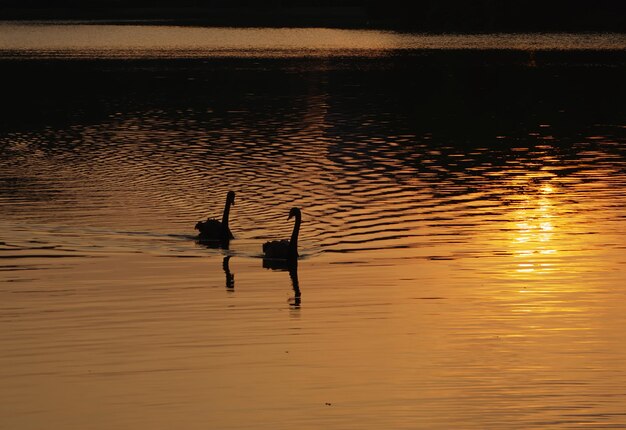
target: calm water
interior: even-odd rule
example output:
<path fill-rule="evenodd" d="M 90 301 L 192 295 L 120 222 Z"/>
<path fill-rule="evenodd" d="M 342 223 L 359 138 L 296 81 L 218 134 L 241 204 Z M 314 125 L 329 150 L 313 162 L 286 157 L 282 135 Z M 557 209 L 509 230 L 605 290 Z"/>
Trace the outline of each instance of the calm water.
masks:
<path fill-rule="evenodd" d="M 114 27 L 119 45 L 96 46 L 82 38 L 70 43 L 65 34 L 110 31 L 106 26 L 0 26 L 3 57 L 0 68 L 5 84 L 0 133 L 0 427 L 15 429 L 64 428 L 314 429 L 321 428 L 626 428 L 626 211 L 626 97 L 624 35 L 505 36 L 512 40 L 550 41 L 538 49 L 497 42 L 476 36 L 439 37 L 438 47 L 409 45 L 423 36 L 328 30 L 248 30 L 170 29 L 183 39 L 170 40 L 160 27 Z M 265 240 L 289 237 L 292 225 L 286 215 L 293 205 L 304 210 L 298 272 L 263 269 L 261 246 Z M 230 223 L 236 238 L 228 250 L 208 249 L 193 241 L 193 224 L 209 215 L 220 216 L 227 190 L 238 192 Z M 161 35 L 129 50 L 127 31 Z M 327 55 L 329 47 L 341 46 L 341 55 Z M 594 47 L 576 45 L 575 40 L 590 40 Z"/>
<path fill-rule="evenodd" d="M 510 34 L 438 35 L 402 33 L 387 31 L 361 30 L 280 28 L 276 29 L 258 28 L 213 28 L 168 26 L 59 24 L 37 23 L 18 24 L 0 20 L 0 56 L 23 56 L 74 58 L 78 57 L 119 58 L 173 58 L 240 57 L 364 56 L 386 55 L 391 51 L 432 50 L 485 50 L 489 49 L 506 50 L 626 50 L 626 34 L 605 33 L 573 34 Z"/>

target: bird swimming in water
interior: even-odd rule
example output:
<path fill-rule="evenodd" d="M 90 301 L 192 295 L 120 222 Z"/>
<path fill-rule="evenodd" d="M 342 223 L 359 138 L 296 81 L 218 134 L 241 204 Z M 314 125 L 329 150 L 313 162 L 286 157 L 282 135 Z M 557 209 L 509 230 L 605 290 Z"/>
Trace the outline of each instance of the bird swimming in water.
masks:
<path fill-rule="evenodd" d="M 292 261 L 296 261 L 299 256 L 297 249 L 298 238 L 301 222 L 301 210 L 295 207 L 290 210 L 288 219 L 295 218 L 295 222 L 292 234 L 290 240 L 269 241 L 263 244 L 263 250 L 265 258 L 279 259 Z"/>
<path fill-rule="evenodd" d="M 199 242 L 205 242 L 220 241 L 226 244 L 230 240 L 235 238 L 229 228 L 229 218 L 230 206 L 235 204 L 235 195 L 234 191 L 229 191 L 227 195 L 226 202 L 221 222 L 213 218 L 208 218 L 205 222 L 200 221 L 195 225 L 195 229 L 199 231 L 198 238 Z"/>

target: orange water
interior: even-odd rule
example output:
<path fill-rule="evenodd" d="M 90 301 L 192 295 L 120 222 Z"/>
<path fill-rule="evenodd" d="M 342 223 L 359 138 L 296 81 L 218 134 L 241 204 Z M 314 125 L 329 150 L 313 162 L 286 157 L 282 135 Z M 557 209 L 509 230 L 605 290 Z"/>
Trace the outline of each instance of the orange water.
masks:
<path fill-rule="evenodd" d="M 254 57 L 297 56 L 346 56 L 385 55 L 390 52 L 407 51 L 419 49 L 440 50 L 485 50 L 489 49 L 534 51 L 540 50 L 626 50 L 626 35 L 618 33 L 558 34 L 478 34 L 470 35 L 448 34 L 441 35 L 404 33 L 375 30 L 347 30 L 323 28 L 211 28 L 176 26 L 110 25 L 67 23 L 16 23 L 0 21 L 0 54 L 43 57 L 106 57 L 110 58 L 233 57 L 250 56 Z"/>
<path fill-rule="evenodd" d="M 210 63 L 206 66 L 152 63 L 135 71 L 135 63 L 95 76 L 122 82 L 138 76 L 150 84 L 129 94 L 113 85 L 86 95 L 67 82 L 63 113 L 5 124 L 0 135 L 0 423 L 10 429 L 209 428 L 593 428 L 626 426 L 625 257 L 625 127 L 616 119 L 623 89 L 611 68 L 482 69 L 472 78 L 473 69 L 419 66 L 404 75 L 384 59 L 355 68 L 323 58 L 311 63 Z M 261 245 L 265 240 L 289 237 L 292 226 L 286 215 L 293 205 L 303 209 L 298 274 L 262 268 Z M 193 224 L 209 215 L 220 217 L 227 189 L 237 193 L 230 226 L 236 237 L 228 250 L 208 249 L 193 241 Z M 27 105 L 33 117 L 51 96 L 34 94 Z M 586 103 L 564 97 L 568 90 L 570 81 L 587 94 Z M 473 83 L 480 87 L 483 100 L 467 98 Z M 594 86 L 607 84 L 615 88 L 611 96 Z M 610 106 L 606 110 L 592 98 L 594 92 Z M 448 85 L 435 85 L 448 72 Z M 113 67 L 107 62 L 89 73 Z"/>

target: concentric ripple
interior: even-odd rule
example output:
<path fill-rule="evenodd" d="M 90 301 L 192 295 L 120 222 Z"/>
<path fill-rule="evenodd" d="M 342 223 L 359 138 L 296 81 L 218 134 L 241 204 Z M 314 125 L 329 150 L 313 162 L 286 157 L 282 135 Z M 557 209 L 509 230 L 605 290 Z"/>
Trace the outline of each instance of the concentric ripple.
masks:
<path fill-rule="evenodd" d="M 531 95 L 496 82 L 488 83 L 464 69 L 450 69 L 442 79 L 440 66 L 425 67 L 422 59 L 404 59 L 400 62 L 367 59 L 348 70 L 342 61 L 278 60 L 207 63 L 185 62 L 153 69 L 150 63 L 75 63 L 75 70 L 94 74 L 104 87 L 89 96 L 101 97 L 95 111 L 85 111 L 81 93 L 70 93 L 66 112 L 49 125 L 53 113 L 44 113 L 44 122 L 30 131 L 8 130 L 0 136 L 3 150 L 0 193 L 7 243 L 30 250 L 28 241 L 34 237 L 57 249 L 69 249 L 88 254 L 119 250 L 178 254 L 203 252 L 192 241 L 194 222 L 207 216 L 220 217 L 227 190 L 238 192 L 231 223 L 238 240 L 230 249 L 235 255 L 258 256 L 262 241 L 289 236 L 291 227 L 286 215 L 292 205 L 303 208 L 304 224 L 301 235 L 303 255 L 380 251 L 379 256 L 414 258 L 454 258 L 490 256 L 514 252 L 516 240 L 542 241 L 532 230 L 552 232 L 564 248 L 589 232 L 590 221 L 605 237 L 619 236 L 624 182 L 624 127 L 609 113 L 598 122 L 573 123 L 570 118 L 582 114 L 583 105 L 558 106 L 568 83 L 595 72 L 568 69 L 569 77 L 554 79 L 555 68 L 546 68 L 545 74 L 519 68 L 509 72 L 521 79 L 522 87 L 537 86 L 543 90 Z M 505 89 L 511 98 L 547 98 L 548 102 L 531 114 L 518 107 L 497 108 Z M 450 91 L 442 102 L 437 85 L 456 81 L 481 85 L 484 99 Z M 484 69 L 483 73 L 497 77 L 502 69 Z M 71 80 L 71 76 L 53 74 L 51 79 Z M 35 64 L 27 62 L 22 68 L 27 74 Z M 421 70 L 420 81 L 413 80 L 415 70 Z M 118 87 L 120 76 L 125 83 L 133 87 Z"/>

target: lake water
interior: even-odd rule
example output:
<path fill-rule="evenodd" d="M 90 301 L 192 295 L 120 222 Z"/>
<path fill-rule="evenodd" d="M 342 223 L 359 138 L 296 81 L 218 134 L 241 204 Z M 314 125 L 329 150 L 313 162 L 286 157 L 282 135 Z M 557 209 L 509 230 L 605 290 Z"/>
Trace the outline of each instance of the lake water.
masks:
<path fill-rule="evenodd" d="M 36 22 L 23 24 L 0 21 L 0 55 L 74 58 L 78 57 L 99 58 L 174 58 L 238 57 L 367 56 L 380 55 L 387 56 L 390 52 L 422 50 L 484 50 L 488 49 L 505 50 L 626 50 L 626 34 L 614 33 L 559 34 L 473 34 L 469 35 L 449 34 L 438 35 L 402 33 L 390 31 L 294 28 L 207 28 L 199 27 L 144 25 L 91 25 L 64 23 L 54 24 Z"/>
<path fill-rule="evenodd" d="M 626 273 L 626 59 L 624 35 L 541 35 L 425 36 L 372 31 L 227 29 L 20 24 L 0 24 L 0 68 L 4 82 L 0 145 L 0 427 L 15 429 L 64 428 L 310 429 L 385 428 L 626 428 Z M 298 271 L 267 270 L 260 255 L 263 241 L 289 237 L 293 223 L 286 216 L 293 205 L 303 210 Z M 220 217 L 228 189 L 238 193 L 230 216 L 234 241 L 226 251 L 195 243 L 193 225 L 209 215 Z"/>

